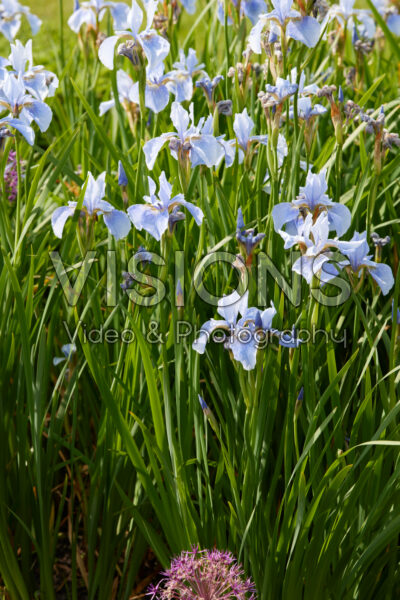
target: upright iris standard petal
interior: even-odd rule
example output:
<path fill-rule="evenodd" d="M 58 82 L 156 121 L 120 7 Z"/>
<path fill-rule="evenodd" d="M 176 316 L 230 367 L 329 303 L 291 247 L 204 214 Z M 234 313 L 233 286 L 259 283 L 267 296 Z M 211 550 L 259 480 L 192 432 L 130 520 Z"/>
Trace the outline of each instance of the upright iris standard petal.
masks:
<path fill-rule="evenodd" d="M 247 290 L 241 297 L 236 290 L 228 296 L 225 296 L 218 301 L 218 307 L 217 311 L 227 322 L 231 324 L 235 324 L 238 318 L 239 313 L 243 316 L 248 306 L 248 296 L 249 294 Z"/>
<path fill-rule="evenodd" d="M 118 35 L 114 35 L 107 38 L 103 41 L 99 48 L 98 56 L 100 61 L 109 69 L 112 70 L 114 65 L 114 59 L 115 47 L 117 43 L 120 38 Z"/>
<path fill-rule="evenodd" d="M 251 132 L 254 127 L 254 123 L 248 114 L 246 107 L 242 113 L 235 114 L 234 123 L 233 128 L 237 138 L 239 144 L 245 152 L 247 149 Z"/>

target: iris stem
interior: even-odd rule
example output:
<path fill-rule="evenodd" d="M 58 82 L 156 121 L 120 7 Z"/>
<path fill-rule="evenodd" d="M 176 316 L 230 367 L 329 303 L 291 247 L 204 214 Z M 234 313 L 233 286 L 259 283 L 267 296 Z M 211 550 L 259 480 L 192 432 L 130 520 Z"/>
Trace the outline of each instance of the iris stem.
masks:
<path fill-rule="evenodd" d="M 16 250 L 20 233 L 21 208 L 22 194 L 22 176 L 21 167 L 20 144 L 20 140 L 17 133 L 15 137 L 16 161 L 18 183 L 17 188 L 17 196 L 16 215 L 15 238 L 15 250 Z"/>

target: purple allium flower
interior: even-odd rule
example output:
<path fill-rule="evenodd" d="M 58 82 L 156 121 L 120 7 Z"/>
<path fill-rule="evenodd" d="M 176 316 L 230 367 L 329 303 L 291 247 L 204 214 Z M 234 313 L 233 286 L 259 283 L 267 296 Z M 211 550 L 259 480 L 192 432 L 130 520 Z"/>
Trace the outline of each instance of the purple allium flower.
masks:
<path fill-rule="evenodd" d="M 151 585 L 147 594 L 151 599 L 162 600 L 171 600 L 175 599 L 188 600 L 229 600 L 233 599 L 244 600 L 256 600 L 255 586 L 251 579 L 244 579 L 244 571 L 230 552 L 224 552 L 217 550 L 200 550 L 196 546 L 190 551 L 182 552 L 180 556 L 173 559 L 169 570 L 163 573 L 163 579 L 155 586 Z"/>
<path fill-rule="evenodd" d="M 11 150 L 8 155 L 7 162 L 4 173 L 4 178 L 5 190 L 6 196 L 9 202 L 15 202 L 17 197 L 18 189 L 18 176 L 17 169 L 16 152 L 13 150 Z M 23 176 L 23 171 L 24 165 L 23 161 L 21 161 L 21 173 Z"/>

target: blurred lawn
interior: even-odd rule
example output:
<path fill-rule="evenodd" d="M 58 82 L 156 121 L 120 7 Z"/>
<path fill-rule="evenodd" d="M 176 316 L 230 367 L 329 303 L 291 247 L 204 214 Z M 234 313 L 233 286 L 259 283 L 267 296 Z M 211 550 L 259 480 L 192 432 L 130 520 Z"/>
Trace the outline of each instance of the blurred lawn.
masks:
<path fill-rule="evenodd" d="M 38 34 L 33 38 L 34 42 L 33 47 L 34 63 L 48 65 L 54 62 L 54 56 L 55 46 L 60 25 L 60 6 L 63 6 L 64 20 L 64 37 L 69 38 L 71 33 L 68 28 L 66 21 L 73 10 L 74 0 L 20 0 L 22 4 L 31 8 L 31 12 L 42 18 L 42 25 Z M 25 43 L 31 36 L 30 30 L 24 18 L 23 24 L 18 35 L 16 37 Z M 8 56 L 10 51 L 8 41 L 2 36 L 0 36 L 0 56 Z"/>

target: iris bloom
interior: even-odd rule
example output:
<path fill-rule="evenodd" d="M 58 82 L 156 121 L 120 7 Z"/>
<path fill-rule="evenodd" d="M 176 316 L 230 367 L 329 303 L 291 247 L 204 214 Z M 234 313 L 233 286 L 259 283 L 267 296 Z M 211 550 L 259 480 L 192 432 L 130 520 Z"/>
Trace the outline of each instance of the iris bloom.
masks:
<path fill-rule="evenodd" d="M 76 352 L 77 349 L 75 344 L 71 343 L 67 344 L 66 344 L 61 347 L 61 352 L 62 352 L 64 356 L 62 357 L 54 357 L 53 360 L 53 365 L 56 366 L 61 363 L 67 360 L 67 361 L 71 360 L 72 354 Z"/>
<path fill-rule="evenodd" d="M 237 220 L 236 238 L 243 250 L 247 259 L 247 264 L 251 264 L 253 251 L 258 245 L 265 236 L 265 233 L 260 233 L 254 236 L 254 229 L 246 229 L 243 217 L 242 209 L 239 207 L 238 211 Z"/>
<path fill-rule="evenodd" d="M 37 99 L 43 101 L 48 97 L 53 97 L 59 83 L 57 76 L 53 73 L 44 69 L 42 66 L 33 66 L 32 47 L 32 40 L 28 41 L 25 46 L 17 39 L 13 45 L 11 42 L 11 53 L 7 59 L 2 59 L 0 66 L 0 81 L 5 81 L 8 72 L 23 79 L 26 90 Z"/>
<path fill-rule="evenodd" d="M 105 196 L 105 178 L 106 174 L 104 171 L 96 180 L 89 171 L 87 186 L 85 192 L 82 208 L 89 219 L 93 219 L 98 215 L 103 215 L 104 222 L 112 235 L 118 240 L 127 236 L 131 227 L 128 216 L 122 211 L 115 209 L 109 202 L 102 200 Z M 51 221 L 54 234 L 59 238 L 62 238 L 63 230 L 65 224 L 68 218 L 73 216 L 75 210 L 77 205 L 77 201 L 70 201 L 67 206 L 57 208 L 53 213 Z"/>
<path fill-rule="evenodd" d="M 307 97 L 298 99 L 297 105 L 298 119 L 303 120 L 308 124 L 312 118 L 313 118 L 326 113 L 327 109 L 323 106 L 319 104 L 312 105 L 311 99 Z M 291 107 L 289 113 L 290 118 L 294 118 L 294 109 L 295 108 Z"/>
<path fill-rule="evenodd" d="M 6 127 L 10 126 L 18 130 L 25 138 L 31 146 L 34 140 L 34 132 L 30 125 L 34 120 L 42 132 L 46 131 L 52 119 L 52 110 L 43 102 L 26 93 L 24 81 L 21 76 L 16 77 L 12 74 L 7 72 L 0 90 L 0 111 L 8 110 L 10 115 L 0 120 L 0 127 Z"/>
<path fill-rule="evenodd" d="M 222 79 L 223 81 L 223 75 L 217 75 L 211 80 L 207 74 L 206 76 L 196 82 L 196 87 L 203 89 L 205 95 L 209 105 L 212 105 L 214 100 L 214 93 L 217 86 Z"/>
<path fill-rule="evenodd" d="M 2 0 L 0 4 L 0 31 L 6 38 L 9 42 L 13 41 L 19 30 L 21 25 L 22 16 L 24 14 L 29 24 L 33 35 L 37 34 L 41 25 L 41 20 L 30 12 L 30 8 L 22 5 L 16 0 Z"/>
<path fill-rule="evenodd" d="M 310 169 L 307 175 L 306 184 L 304 187 L 300 187 L 300 193 L 296 200 L 289 203 L 285 201 L 274 206 L 272 212 L 275 231 L 280 231 L 284 225 L 288 233 L 295 234 L 297 222 L 300 218 L 305 218 L 308 214 L 312 215 L 314 222 L 323 211 L 328 215 L 329 231 L 335 230 L 339 237 L 344 234 L 350 226 L 351 222 L 351 214 L 349 210 L 345 205 L 332 201 L 326 194 L 328 187 L 326 180 L 326 169 L 317 174 L 313 174 Z"/>
<path fill-rule="evenodd" d="M 344 267 L 350 266 L 351 270 L 360 278 L 363 272 L 367 271 L 380 287 L 384 295 L 388 294 L 394 283 L 393 273 L 389 265 L 372 261 L 372 255 L 369 255 L 369 247 L 366 238 L 366 232 L 361 233 L 355 232 L 351 241 L 340 241 L 336 244 L 339 250 L 348 260 L 342 261 L 339 266 Z"/>
<path fill-rule="evenodd" d="M 143 19 L 143 12 L 135 0 L 132 0 L 132 6 L 127 15 L 126 22 L 127 24 L 126 29 L 116 30 L 116 34 L 105 39 L 99 49 L 99 59 L 108 69 L 113 69 L 114 61 L 114 53 L 115 47 L 119 39 L 124 38 L 130 38 L 133 42 L 132 53 L 136 52 L 140 45 L 148 61 L 149 70 L 153 71 L 161 64 L 169 53 L 170 45 L 168 41 L 159 35 L 152 27 L 154 17 L 158 4 L 158 0 L 149 0 L 146 4 L 146 10 L 147 22 L 146 27 L 143 31 L 139 32 Z"/>
<path fill-rule="evenodd" d="M 162 64 L 154 71 L 146 70 L 147 74 L 145 92 L 145 106 L 150 109 L 156 114 L 166 107 L 169 101 L 169 93 L 166 83 L 166 77 L 163 73 L 163 66 Z M 120 103 L 126 108 L 131 104 L 135 104 L 139 106 L 140 102 L 139 91 L 139 83 L 133 81 L 131 77 L 120 68 L 117 72 L 117 86 Z M 104 115 L 106 112 L 115 106 L 115 99 L 102 102 L 99 108 L 100 116 Z"/>
<path fill-rule="evenodd" d="M 181 0 L 181 2 L 183 6 L 188 14 L 194 14 L 196 11 L 196 0 Z"/>
<path fill-rule="evenodd" d="M 191 104 L 188 112 L 178 102 L 173 102 L 171 108 L 171 120 L 175 128 L 176 132 L 165 133 L 148 141 L 143 148 L 148 169 L 153 169 L 158 154 L 167 141 L 169 141 L 172 157 L 186 162 L 186 158 L 190 158 L 192 166 L 205 165 L 208 167 L 219 164 L 224 156 L 224 151 L 222 146 L 218 141 L 210 132 L 209 127 L 205 128 L 208 124 L 202 117 L 196 127 L 194 124 L 193 105 Z"/>
<path fill-rule="evenodd" d="M 250 135 L 254 127 L 254 122 L 248 114 L 246 107 L 242 112 L 235 114 L 233 129 L 236 135 L 238 143 L 243 152 L 247 153 L 250 148 L 250 146 L 254 141 L 262 144 L 267 145 L 268 139 L 268 135 Z"/>
<path fill-rule="evenodd" d="M 306 77 L 304 71 L 301 71 L 300 78 L 298 84 L 298 96 L 311 96 L 317 94 L 320 88 L 317 84 L 313 84 L 305 85 Z M 297 77 L 298 75 L 297 71 L 297 67 L 292 67 L 290 74 L 290 80 L 292 84 L 297 84 Z"/>
<path fill-rule="evenodd" d="M 337 248 L 337 242 L 329 238 L 329 221 L 327 213 L 323 212 L 318 217 L 314 223 L 311 212 L 304 218 L 300 216 L 296 222 L 296 233 L 290 233 L 280 230 L 278 232 L 285 241 L 284 249 L 288 249 L 296 245 L 299 246 L 303 254 L 293 265 L 292 270 L 304 277 L 309 285 L 311 284 L 313 277 L 319 275 L 322 283 L 326 283 L 338 274 L 337 270 L 332 271 L 324 266 L 332 257 L 331 248 Z"/>
<path fill-rule="evenodd" d="M 327 22 L 335 20 L 344 28 L 346 26 L 351 29 L 354 25 L 355 19 L 358 23 L 357 28 L 361 37 L 372 39 L 374 36 L 376 28 L 375 23 L 369 11 L 362 9 L 354 9 L 355 0 L 340 0 L 338 4 L 333 5 L 328 12 L 322 25 L 323 30 Z"/>
<path fill-rule="evenodd" d="M 178 211 L 179 206 L 186 208 L 193 216 L 198 226 L 202 225 L 203 213 L 200 208 L 189 202 L 185 201 L 183 194 L 179 194 L 171 198 L 172 192 L 172 186 L 167 180 L 164 171 L 160 175 L 159 181 L 160 185 L 158 195 L 156 195 L 156 184 L 151 177 L 148 177 L 150 196 L 144 196 L 145 204 L 139 204 L 131 206 L 127 209 L 130 219 L 134 225 L 139 230 L 146 229 L 158 242 L 168 228 L 172 234 L 176 222 L 185 218 L 184 214 Z"/>
<path fill-rule="evenodd" d="M 181 49 L 179 54 L 180 60 L 173 64 L 174 70 L 168 73 L 168 90 L 173 93 L 177 102 L 190 101 L 193 94 L 193 76 L 201 72 L 204 66 L 204 63 L 198 63 L 196 51 L 190 48 L 186 58 L 183 50 Z"/>
<path fill-rule="evenodd" d="M 232 353 L 234 359 L 240 362 L 245 370 L 251 370 L 256 366 L 257 352 L 261 343 L 266 339 L 266 334 L 269 333 L 278 337 L 280 345 L 287 347 L 297 347 L 300 341 L 293 335 L 288 337 L 272 327 L 272 321 L 277 312 L 272 302 L 270 308 L 261 311 L 257 308 L 248 308 L 248 290 L 241 298 L 236 290 L 230 296 L 225 296 L 218 301 L 218 307 L 217 311 L 223 320 L 212 319 L 204 323 L 201 327 L 198 338 L 192 343 L 192 348 L 200 354 L 204 354 L 207 343 L 215 330 L 223 330 L 229 333 L 223 346 Z"/>
<path fill-rule="evenodd" d="M 232 0 L 232 3 L 236 10 L 240 3 L 240 19 L 244 16 L 250 19 L 251 23 L 254 25 L 257 21 L 258 18 L 261 13 L 265 12 L 266 8 L 266 4 L 264 0 Z M 224 0 L 219 0 L 217 16 L 221 24 L 225 26 L 225 21 Z M 233 21 L 229 15 L 227 21 L 228 25 L 232 25 Z"/>
<path fill-rule="evenodd" d="M 279 107 L 282 108 L 283 104 L 289 97 L 294 95 L 298 89 L 298 85 L 282 78 L 278 76 L 275 85 L 267 84 L 265 87 L 265 92 L 259 92 L 258 96 L 262 104 L 263 108 Z"/>
<path fill-rule="evenodd" d="M 99 24 L 108 10 L 111 14 L 115 31 L 123 28 L 126 24 L 129 8 L 124 2 L 116 2 L 101 0 L 91 0 L 85 1 L 80 4 L 78 0 L 75 0 L 75 4 L 74 11 L 68 20 L 68 24 L 72 31 L 79 33 L 81 27 L 85 24 L 96 29 Z"/>
<path fill-rule="evenodd" d="M 287 38 L 291 38 L 304 44 L 308 47 L 314 47 L 317 43 L 320 36 L 321 29 L 320 25 L 316 19 L 310 16 L 303 16 L 297 11 L 292 9 L 293 0 L 271 0 L 274 10 L 269 13 L 264 13 L 259 16 L 258 21 L 251 31 L 248 40 L 249 46 L 254 53 L 260 54 L 262 50 L 261 42 L 262 32 L 267 25 L 270 30 L 270 36 L 275 37 L 279 31 L 285 32 Z"/>

